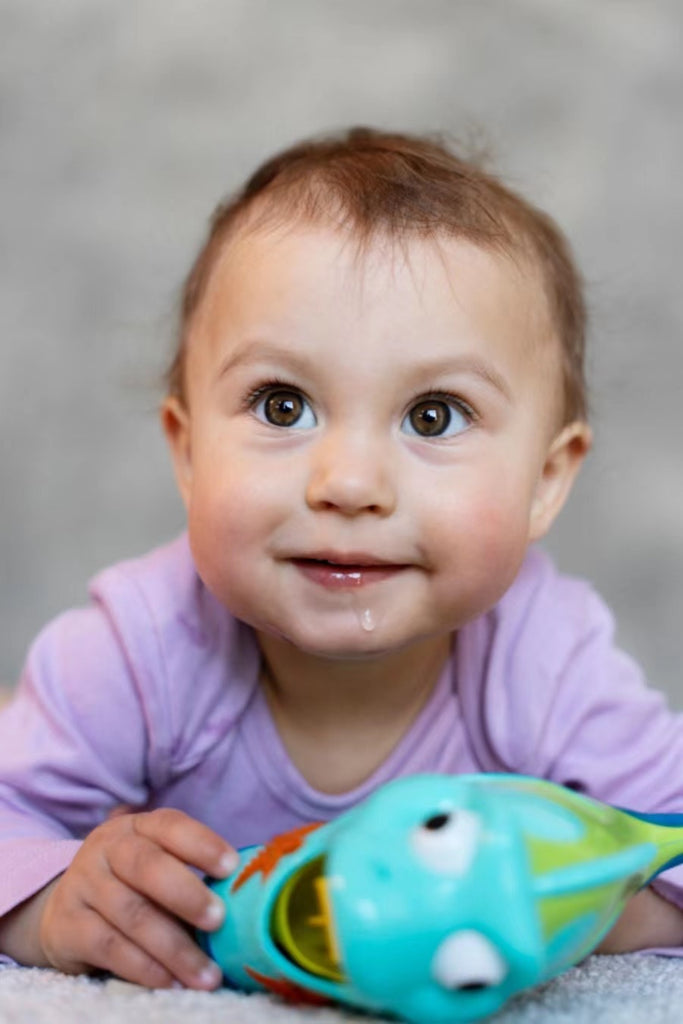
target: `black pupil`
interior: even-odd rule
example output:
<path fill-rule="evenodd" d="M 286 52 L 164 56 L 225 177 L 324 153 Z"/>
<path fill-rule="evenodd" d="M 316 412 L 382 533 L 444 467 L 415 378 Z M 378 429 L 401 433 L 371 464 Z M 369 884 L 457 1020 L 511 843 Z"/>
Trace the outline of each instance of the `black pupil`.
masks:
<path fill-rule="evenodd" d="M 275 391 L 268 396 L 265 406 L 265 414 L 270 423 L 280 426 L 290 426 L 297 422 L 303 412 L 303 403 L 301 397 L 295 393 L 287 391 Z"/>
<path fill-rule="evenodd" d="M 445 402 L 430 400 L 418 404 L 411 411 L 410 418 L 413 428 L 420 434 L 424 436 L 433 436 L 441 434 L 449 425 L 451 416 L 449 407 Z"/>
<path fill-rule="evenodd" d="M 429 830 L 439 830 L 447 825 L 451 816 L 445 813 L 439 813 L 441 814 L 436 814 L 425 820 L 424 827 Z"/>

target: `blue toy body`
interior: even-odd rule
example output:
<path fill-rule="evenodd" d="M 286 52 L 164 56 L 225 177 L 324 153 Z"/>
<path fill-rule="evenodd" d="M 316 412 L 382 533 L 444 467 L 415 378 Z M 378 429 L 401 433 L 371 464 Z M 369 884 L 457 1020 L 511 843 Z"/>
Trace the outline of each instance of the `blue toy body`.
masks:
<path fill-rule="evenodd" d="M 615 922 L 628 898 L 664 868 L 680 861 L 683 850 L 683 818 L 648 817 L 617 810 L 548 782 L 516 775 L 423 776 L 395 780 L 336 820 L 278 837 L 270 844 L 241 851 L 240 868 L 228 879 L 211 883 L 226 903 L 226 920 L 219 931 L 201 936 L 204 946 L 223 969 L 227 983 L 245 990 L 269 990 L 294 999 L 338 1002 L 424 1024 L 474 1020 L 495 1012 L 513 994 L 549 979 L 586 956 Z"/>

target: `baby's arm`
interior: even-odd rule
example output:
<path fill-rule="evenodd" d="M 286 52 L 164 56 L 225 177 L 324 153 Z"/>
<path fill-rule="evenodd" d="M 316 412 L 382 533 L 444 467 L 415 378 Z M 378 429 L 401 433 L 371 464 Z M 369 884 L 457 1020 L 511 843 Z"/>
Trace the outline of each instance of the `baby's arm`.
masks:
<path fill-rule="evenodd" d="M 190 937 L 188 925 L 212 923 L 204 917 L 212 897 L 193 869 L 221 876 L 221 860 L 232 848 L 210 829 L 173 808 L 106 819 L 116 806 L 145 807 L 168 757 L 177 736 L 169 732 L 166 698 L 171 682 L 157 675 L 142 686 L 107 615 L 98 605 L 66 614 L 47 627 L 32 646 L 16 697 L 0 716 L 0 916 L 0 951 L 25 964 L 51 964 L 71 973 L 100 967 L 151 986 L 167 985 L 176 979 L 194 987 L 215 987 L 217 976 L 196 977 L 209 963 Z"/>
<path fill-rule="evenodd" d="M 644 949 L 669 948 L 683 948 L 683 911 L 648 887 L 632 897 L 618 921 L 597 948 L 596 952 L 609 954 L 626 953 Z"/>
<path fill-rule="evenodd" d="M 215 988 L 221 981 L 221 972 L 193 941 L 187 925 L 214 931 L 222 921 L 223 906 L 191 868 L 218 877 L 226 877 L 237 863 L 233 849 L 211 829 L 177 810 L 161 809 L 146 813 L 118 816 L 92 830 L 64 874 L 0 920 L 0 948 L 21 963 L 38 966 L 52 966 L 71 974 L 99 968 L 148 987 L 168 987 L 176 980 L 191 988 Z"/>

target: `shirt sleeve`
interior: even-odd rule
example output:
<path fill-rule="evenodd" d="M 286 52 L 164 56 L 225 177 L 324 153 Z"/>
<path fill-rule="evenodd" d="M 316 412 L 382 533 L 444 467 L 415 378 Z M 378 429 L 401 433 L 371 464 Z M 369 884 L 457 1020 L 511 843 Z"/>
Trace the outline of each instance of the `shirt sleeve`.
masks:
<path fill-rule="evenodd" d="M 143 708 L 129 667 L 106 613 L 97 604 L 62 615 L 42 632 L 31 649 L 14 698 L 0 715 L 0 916 L 42 888 L 70 864 L 84 836 L 107 817 L 110 810 L 118 805 L 143 806 L 147 798 L 146 769 L 146 739 Z"/>

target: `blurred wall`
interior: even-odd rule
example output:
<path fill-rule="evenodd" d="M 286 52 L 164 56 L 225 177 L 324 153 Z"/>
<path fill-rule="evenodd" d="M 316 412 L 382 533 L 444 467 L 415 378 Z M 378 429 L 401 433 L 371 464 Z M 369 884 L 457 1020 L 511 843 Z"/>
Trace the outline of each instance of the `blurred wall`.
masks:
<path fill-rule="evenodd" d="M 134 5 L 108 0 L 0 0 L 0 35 L 0 680 L 14 681 L 31 637 L 51 615 L 84 599 L 88 576 L 112 560 L 142 552 L 180 530 L 183 518 L 157 424 L 158 379 L 171 345 L 175 297 L 214 204 L 267 154 L 303 135 L 356 122 L 414 130 L 441 130 L 486 141 L 504 178 L 554 213 L 572 241 L 588 281 L 593 320 L 591 366 L 596 449 L 549 545 L 564 569 L 590 576 L 617 612 L 620 643 L 645 663 L 650 678 L 683 707 L 681 616 L 683 608 L 682 326 L 683 204 L 679 197 L 683 147 L 683 64 L 679 52 L 683 15 L 679 0 L 469 0 L 138 0 Z"/>

